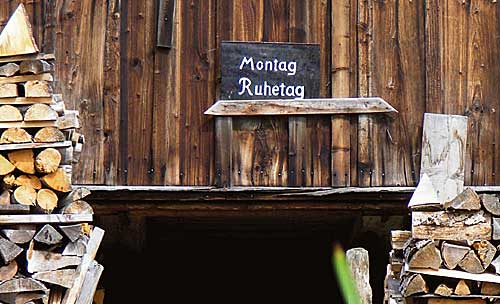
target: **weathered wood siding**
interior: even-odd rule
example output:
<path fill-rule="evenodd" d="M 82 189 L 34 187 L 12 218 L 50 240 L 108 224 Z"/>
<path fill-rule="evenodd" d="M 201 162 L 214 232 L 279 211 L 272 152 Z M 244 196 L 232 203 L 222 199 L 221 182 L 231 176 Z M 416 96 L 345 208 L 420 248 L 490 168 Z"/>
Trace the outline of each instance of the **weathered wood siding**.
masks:
<path fill-rule="evenodd" d="M 177 1 L 172 49 L 156 48 L 157 16 L 157 0 L 23 0 L 32 19 L 35 37 L 44 52 L 56 52 L 58 89 L 70 106 L 79 109 L 87 142 L 80 162 L 75 168 L 74 180 L 78 183 L 121 185 L 212 185 L 216 177 L 214 119 L 202 114 L 216 99 L 219 79 L 219 44 L 224 40 L 320 43 L 321 49 L 321 96 L 381 96 L 401 112 L 393 116 L 320 116 L 273 118 L 238 118 L 233 120 L 231 181 L 235 186 L 381 186 L 414 185 L 419 176 L 423 112 L 461 114 L 470 117 L 465 174 L 466 184 L 483 185 L 500 184 L 500 156 L 495 143 L 500 140 L 500 4 L 495 1 L 475 0 L 418 1 L 388 0 L 210 0 Z M 4 25 L 19 0 L 2 0 L 0 4 L 0 24 Z"/>

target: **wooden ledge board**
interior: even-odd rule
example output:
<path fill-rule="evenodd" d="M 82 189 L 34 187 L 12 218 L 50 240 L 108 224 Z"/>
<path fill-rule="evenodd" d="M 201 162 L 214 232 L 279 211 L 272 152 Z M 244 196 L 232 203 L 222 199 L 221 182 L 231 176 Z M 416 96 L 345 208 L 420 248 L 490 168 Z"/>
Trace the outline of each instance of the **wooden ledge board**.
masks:
<path fill-rule="evenodd" d="M 421 269 L 409 268 L 407 264 L 405 264 L 404 269 L 409 272 L 418 273 L 428 275 L 446 277 L 460 279 L 479 281 L 483 282 L 500 283 L 500 275 L 489 273 L 474 274 L 462 271 L 445 269 L 434 270 L 428 269 Z"/>
<path fill-rule="evenodd" d="M 24 215 L 0 215 L 0 224 L 17 224 L 40 223 L 69 223 L 90 222 L 93 220 L 93 216 L 89 214 L 28 214 Z"/>
<path fill-rule="evenodd" d="M 12 56 L 0 58 L 0 63 L 18 62 L 28 60 L 55 60 L 55 55 L 53 54 L 48 54 L 41 53 L 37 54 L 25 55 L 16 56 Z"/>
<path fill-rule="evenodd" d="M 318 99 L 286 100 L 279 99 L 271 100 L 219 100 L 207 110 L 203 113 L 207 115 L 224 116 L 245 116 L 268 115 L 317 115 L 324 114 L 328 115 L 337 114 L 358 114 L 399 112 L 384 100 L 378 97 L 368 97 L 366 98 L 340 98 Z"/>
<path fill-rule="evenodd" d="M 17 128 L 34 128 L 53 127 L 57 127 L 58 125 L 57 121 L 34 121 L 26 122 L 22 121 L 24 122 L 0 122 L 0 129 Z"/>
<path fill-rule="evenodd" d="M 70 147 L 72 143 L 70 142 L 72 141 L 63 141 L 65 142 L 47 143 L 31 143 L 9 144 L 0 144 L 0 151 L 7 151 L 16 150 L 27 149 L 48 148 L 61 148 Z"/>
<path fill-rule="evenodd" d="M 479 294 L 477 295 L 452 295 L 444 297 L 444 296 L 433 294 L 423 294 L 419 295 L 412 295 L 409 297 L 414 298 L 440 298 L 461 299 L 478 299 L 476 298 L 483 299 L 500 299 L 500 296 L 486 295 Z"/>
<path fill-rule="evenodd" d="M 16 98 L 0 98 L 0 104 L 19 105 L 26 105 L 43 103 L 44 104 L 56 104 L 52 97 L 18 97 Z"/>
<path fill-rule="evenodd" d="M 30 211 L 30 206 L 26 205 L 16 204 L 12 204 L 8 205 L 0 205 L 0 214 L 28 214 Z"/>
<path fill-rule="evenodd" d="M 49 81 L 53 81 L 53 76 L 49 73 L 42 73 L 44 74 L 32 75 L 21 75 L 9 77 L 0 77 L 0 84 L 6 84 L 19 83 L 29 81 L 40 80 Z"/>

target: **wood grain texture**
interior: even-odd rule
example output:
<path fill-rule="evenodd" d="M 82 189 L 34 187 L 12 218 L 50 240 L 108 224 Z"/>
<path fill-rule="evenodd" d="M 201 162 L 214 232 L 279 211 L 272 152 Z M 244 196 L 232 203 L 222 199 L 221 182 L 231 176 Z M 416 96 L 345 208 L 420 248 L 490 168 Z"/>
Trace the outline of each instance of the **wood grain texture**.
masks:
<path fill-rule="evenodd" d="M 120 160 L 120 136 L 121 124 L 120 120 L 121 102 L 120 78 L 121 76 L 120 63 L 121 55 L 120 51 L 121 43 L 120 37 L 121 15 L 121 1 L 109 1 L 106 13 L 106 23 L 104 65 L 103 78 L 104 76 L 103 93 L 103 117 L 105 117 L 103 124 L 103 158 L 102 162 L 103 180 L 103 184 L 116 184 L 120 182 L 120 175 L 118 170 L 121 168 Z"/>
<path fill-rule="evenodd" d="M 180 26 L 183 32 L 179 38 L 182 49 L 180 57 L 180 65 L 182 72 L 178 83 L 180 98 L 181 131 L 180 135 L 182 139 L 180 146 L 181 161 L 180 166 L 180 183 L 187 185 L 202 185 L 211 184 L 213 177 L 213 149 L 214 123 L 208 117 L 200 115 L 215 99 L 215 84 L 214 51 L 216 47 L 215 22 L 215 15 L 207 12 L 214 12 L 216 8 L 214 0 L 204 1 L 195 1 L 178 3 L 176 13 L 180 14 L 180 23 L 176 26 Z"/>
<path fill-rule="evenodd" d="M 328 171 L 330 159 L 328 151 L 330 143 L 329 122 L 325 117 L 302 117 L 288 117 L 289 139 L 288 151 L 289 173 L 288 186 L 314 186 L 329 185 L 330 175 Z M 307 1 L 289 1 L 289 18 L 288 41 L 302 43 L 320 43 L 320 49 L 326 50 L 320 53 L 320 88 L 319 97 L 331 96 L 328 88 L 330 84 L 330 58 L 328 48 L 330 41 L 329 29 L 330 25 L 330 4 L 325 2 L 309 0 Z"/>
<path fill-rule="evenodd" d="M 180 62 L 183 51 L 182 37 L 183 33 L 182 27 L 178 25 L 180 21 L 180 13 L 178 12 L 174 15 L 173 40 L 172 49 L 157 48 L 155 55 L 155 68 L 154 83 L 155 93 L 153 103 L 153 127 L 152 160 L 153 167 L 155 171 L 153 177 L 153 184 L 162 185 L 180 185 L 180 164 L 182 156 L 180 154 L 180 147 L 182 140 L 180 131 L 182 130 L 180 108 L 181 110 L 180 80 L 182 69 Z M 176 3 L 177 7 L 182 4 Z"/>
<path fill-rule="evenodd" d="M 493 1 L 386 1 L 334 0 L 330 1 L 256 0 L 178 2 L 175 18 L 173 48 L 169 50 L 156 48 L 157 1 L 67 0 L 10 0 L 0 3 L 0 30 L 20 2 L 25 4 L 36 42 L 42 51 L 56 54 L 55 92 L 62 93 L 69 109 L 79 109 L 84 133 L 91 144 L 86 144 L 74 177 L 78 183 L 154 185 L 210 185 L 215 182 L 214 121 L 200 114 L 216 101 L 217 91 L 219 44 L 222 40 L 299 42 L 315 42 L 321 45 L 321 96 L 381 96 L 401 112 L 396 117 L 332 118 L 328 116 L 294 120 L 253 121 L 234 125 L 247 128 L 233 130 L 233 139 L 242 138 L 233 153 L 233 163 L 242 162 L 239 168 L 233 165 L 232 177 L 239 177 L 240 185 L 361 186 L 398 186 L 413 185 L 418 181 L 423 112 L 457 114 L 469 116 L 469 126 L 465 183 L 484 186 L 499 184 L 500 157 L 496 147 L 500 134 L 494 127 L 500 123 L 499 108 L 500 47 L 499 34 L 500 5 Z M 273 177 L 260 179 L 260 164 L 277 161 L 280 171 Z M 270 147 L 254 156 L 259 137 Z M 292 169 L 301 174 L 288 177 Z"/>
<path fill-rule="evenodd" d="M 331 19 L 331 62 L 332 66 L 331 71 L 331 91 L 332 97 L 348 97 L 357 96 L 357 34 L 356 36 L 357 2 L 354 0 L 334 0 L 332 2 Z M 332 132 L 331 151 L 331 176 L 332 186 L 337 187 L 353 185 L 357 184 L 356 163 L 357 156 L 356 141 L 351 139 L 351 134 L 357 133 L 357 117 L 350 117 L 337 115 L 331 117 L 331 128 Z M 353 184 L 351 180 L 356 180 Z M 354 173 L 352 169 L 354 166 Z"/>
<path fill-rule="evenodd" d="M 446 202 L 454 198 L 463 191 L 464 185 L 465 152 L 467 140 L 467 117 L 456 115 L 433 114 L 427 113 L 424 116 L 424 121 L 422 145 L 421 173 L 428 175 L 437 193 L 437 197 L 440 202 Z"/>

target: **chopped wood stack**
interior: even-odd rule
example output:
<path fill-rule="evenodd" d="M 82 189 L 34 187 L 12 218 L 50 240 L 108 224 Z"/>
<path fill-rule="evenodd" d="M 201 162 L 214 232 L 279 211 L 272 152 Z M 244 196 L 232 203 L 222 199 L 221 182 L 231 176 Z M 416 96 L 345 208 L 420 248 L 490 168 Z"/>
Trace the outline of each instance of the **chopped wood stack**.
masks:
<path fill-rule="evenodd" d="M 498 196 L 487 194 L 479 195 L 470 188 L 466 188 L 453 199 L 442 204 L 440 208 L 423 204 L 412 210 L 412 231 L 392 231 L 393 249 L 390 253 L 390 263 L 387 270 L 386 281 L 386 303 L 495 303 L 500 300 L 500 202 Z M 419 188 L 426 187 L 425 177 L 415 191 L 414 198 Z M 465 300 L 471 302 L 459 302 Z"/>
<path fill-rule="evenodd" d="M 48 303 L 69 304 L 80 303 L 91 304 L 103 267 L 94 260 L 104 233 L 102 229 L 90 225 L 93 213 L 92 207 L 83 199 L 91 193 L 86 188 L 73 189 L 71 182 L 72 164 L 77 161 L 85 138 L 76 131 L 79 127 L 78 112 L 66 110 L 61 95 L 53 94 L 54 55 L 40 54 L 31 33 L 31 27 L 22 3 L 11 17 L 0 35 L 0 303 Z"/>
<path fill-rule="evenodd" d="M 80 127 L 77 111 L 66 110 L 61 95 L 53 94 L 54 55 L 38 53 L 38 49 L 32 38 L 29 22 L 24 8 L 21 4 L 9 21 L 0 37 L 0 175 L 2 187 L 0 193 L 0 205 L 18 205 L 29 206 L 32 212 L 49 213 L 60 206 L 59 201 L 67 192 L 71 191 L 71 182 L 72 164 L 78 160 L 78 155 L 84 142 L 84 137 L 76 131 Z M 18 44 L 22 41 L 31 45 L 21 48 Z M 18 34 L 8 37 L 7 32 L 15 30 Z M 4 44 L 9 51 L 3 49 Z M 16 45 L 20 51 L 16 53 Z"/>
<path fill-rule="evenodd" d="M 392 248 L 385 283 L 385 303 L 473 304 L 500 303 L 500 213 L 500 203 L 497 196 L 488 194 L 478 195 L 473 189 L 464 187 L 464 177 L 467 117 L 455 115 L 425 114 L 422 147 L 421 176 L 419 183 L 408 204 L 412 214 L 411 231 L 392 231 Z"/>

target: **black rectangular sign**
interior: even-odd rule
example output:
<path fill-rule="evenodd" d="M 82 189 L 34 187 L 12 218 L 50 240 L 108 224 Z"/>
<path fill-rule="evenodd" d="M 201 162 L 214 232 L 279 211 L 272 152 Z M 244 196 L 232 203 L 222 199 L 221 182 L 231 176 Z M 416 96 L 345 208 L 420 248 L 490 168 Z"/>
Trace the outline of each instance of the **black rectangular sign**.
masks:
<path fill-rule="evenodd" d="M 232 100 L 237 99 L 294 99 L 319 98 L 320 72 L 320 49 L 318 44 L 269 43 L 229 42 L 222 42 L 221 51 L 221 74 L 220 99 Z"/>

